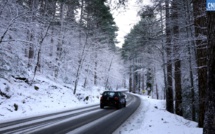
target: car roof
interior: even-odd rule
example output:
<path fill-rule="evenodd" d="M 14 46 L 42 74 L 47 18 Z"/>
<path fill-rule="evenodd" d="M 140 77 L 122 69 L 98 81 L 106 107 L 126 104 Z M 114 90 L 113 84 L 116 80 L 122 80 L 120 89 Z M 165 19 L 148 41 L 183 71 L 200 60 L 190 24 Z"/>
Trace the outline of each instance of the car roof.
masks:
<path fill-rule="evenodd" d="M 117 93 L 121 91 L 103 91 L 106 92 L 116 92 Z"/>
<path fill-rule="evenodd" d="M 106 92 L 110 92 L 121 93 L 120 91 L 103 91 Z"/>

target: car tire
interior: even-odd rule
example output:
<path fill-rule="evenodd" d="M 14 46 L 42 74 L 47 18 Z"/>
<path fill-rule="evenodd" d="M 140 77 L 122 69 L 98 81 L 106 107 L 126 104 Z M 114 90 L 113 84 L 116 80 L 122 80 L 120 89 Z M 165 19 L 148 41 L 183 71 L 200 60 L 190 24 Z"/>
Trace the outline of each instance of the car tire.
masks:
<path fill-rule="evenodd" d="M 122 104 L 120 102 L 116 107 L 116 109 L 120 109 L 122 106 Z"/>
<path fill-rule="evenodd" d="M 104 107 L 104 105 L 100 104 L 100 108 L 103 109 Z"/>

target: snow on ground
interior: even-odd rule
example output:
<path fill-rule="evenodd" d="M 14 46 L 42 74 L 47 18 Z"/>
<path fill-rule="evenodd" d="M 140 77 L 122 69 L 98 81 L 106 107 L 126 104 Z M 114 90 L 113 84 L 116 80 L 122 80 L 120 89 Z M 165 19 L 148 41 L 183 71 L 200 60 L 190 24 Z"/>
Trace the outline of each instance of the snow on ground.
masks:
<path fill-rule="evenodd" d="M 197 128 L 197 124 L 198 123 L 187 120 L 180 116 L 175 115 L 170 113 L 165 110 L 165 101 L 152 99 L 150 98 L 151 97 L 138 95 L 142 100 L 141 105 L 135 113 L 118 129 L 113 133 L 116 134 L 200 134 L 204 133 L 202 128 Z"/>
<path fill-rule="evenodd" d="M 100 95 L 105 89 L 101 87 L 94 87 L 85 89 L 81 87 L 78 88 L 76 96 L 72 95 L 72 88 L 70 85 L 62 84 L 62 82 L 55 82 L 47 78 L 41 77 L 36 77 L 36 83 L 31 86 L 24 82 L 11 78 L 7 80 L 3 79 L 0 79 L 0 94 L 4 93 L 11 97 L 10 98 L 0 95 L 0 123 L 6 121 L 34 116 L 61 111 L 67 110 L 94 104 L 98 104 Z M 170 113 L 165 110 L 165 101 L 152 99 L 148 96 L 138 95 L 142 100 L 141 106 L 138 109 L 121 127 L 114 132 L 114 134 L 179 134 L 202 134 L 203 132 L 202 128 L 197 128 L 197 123 L 187 120 L 179 116 Z"/>
<path fill-rule="evenodd" d="M 36 116 L 48 113 L 56 112 L 84 106 L 89 105 L 95 104 L 99 102 L 100 95 L 105 89 L 101 87 L 97 87 L 89 88 L 85 89 L 81 87 L 79 87 L 75 95 L 73 95 L 73 91 L 71 85 L 62 84 L 62 82 L 55 82 L 47 78 L 41 77 L 40 76 L 35 78 L 35 83 L 31 86 L 25 82 L 21 80 L 17 80 L 13 78 L 7 80 L 3 79 L 0 79 L 0 93 L 3 93 L 10 97 L 10 98 L 0 95 L 0 122 L 16 119 L 23 118 L 31 117 L 32 116 Z"/>

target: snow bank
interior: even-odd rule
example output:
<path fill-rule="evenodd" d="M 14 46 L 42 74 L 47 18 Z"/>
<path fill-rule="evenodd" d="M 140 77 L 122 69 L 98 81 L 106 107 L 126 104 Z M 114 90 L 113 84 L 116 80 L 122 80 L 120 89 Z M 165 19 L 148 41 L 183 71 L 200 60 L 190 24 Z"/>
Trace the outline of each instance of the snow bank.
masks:
<path fill-rule="evenodd" d="M 118 129 L 116 130 L 114 134 L 165 134 L 202 134 L 203 132 L 202 128 L 197 128 L 197 123 L 192 121 L 187 120 L 180 116 L 175 115 L 170 113 L 165 110 L 165 101 L 152 99 L 150 97 L 146 96 L 140 96 L 142 100 L 141 105 L 137 111 Z"/>
<path fill-rule="evenodd" d="M 93 104 L 99 103 L 100 93 L 104 92 L 104 88 L 100 87 L 94 87 L 86 89 L 82 88 L 83 87 L 78 87 L 77 94 L 73 96 L 73 91 L 71 85 L 67 85 L 62 83 L 57 83 L 47 78 L 37 76 L 34 84 L 30 85 L 23 81 L 12 78 L 6 80 L 4 79 L 0 79 L 0 94 L 1 92 L 0 99 L 0 121 L 2 122 L 10 120 L 29 117 L 34 116 L 66 110 Z"/>

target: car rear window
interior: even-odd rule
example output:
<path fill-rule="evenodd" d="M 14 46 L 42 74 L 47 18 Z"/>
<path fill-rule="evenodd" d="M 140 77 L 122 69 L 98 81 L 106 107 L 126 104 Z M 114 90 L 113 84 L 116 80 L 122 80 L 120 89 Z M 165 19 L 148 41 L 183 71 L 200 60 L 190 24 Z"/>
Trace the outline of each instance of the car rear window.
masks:
<path fill-rule="evenodd" d="M 104 92 L 103 94 L 104 96 L 108 96 L 113 97 L 115 94 L 115 92 Z"/>
<path fill-rule="evenodd" d="M 114 92 L 109 92 L 109 96 L 113 97 L 115 94 Z"/>

